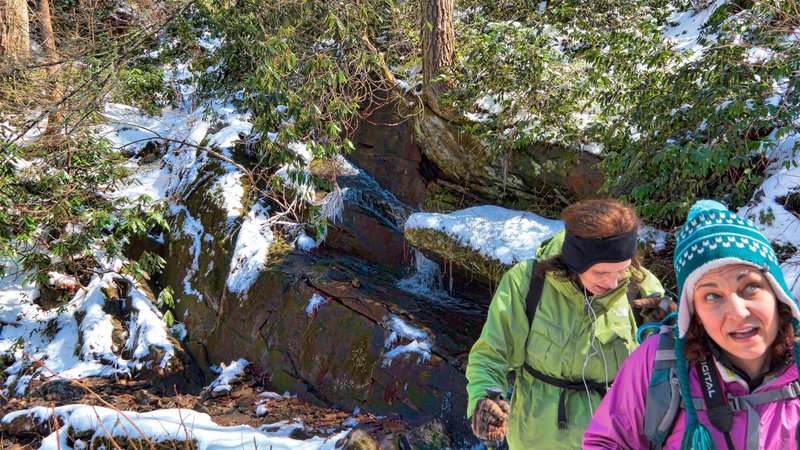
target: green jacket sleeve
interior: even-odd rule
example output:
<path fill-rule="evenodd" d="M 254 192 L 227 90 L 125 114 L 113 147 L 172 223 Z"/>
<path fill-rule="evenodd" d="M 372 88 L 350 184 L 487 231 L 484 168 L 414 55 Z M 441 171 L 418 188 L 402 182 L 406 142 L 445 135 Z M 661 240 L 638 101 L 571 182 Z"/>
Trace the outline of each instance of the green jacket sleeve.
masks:
<path fill-rule="evenodd" d="M 654 294 L 664 294 L 665 291 L 660 281 L 648 270 L 643 268 L 645 278 L 639 285 L 640 297 L 646 297 L 650 296 Z"/>
<path fill-rule="evenodd" d="M 486 387 L 500 387 L 505 392 L 508 388 L 506 376 L 508 371 L 522 366 L 525 360 L 525 345 L 529 331 L 528 319 L 525 313 L 525 298 L 529 289 L 532 261 L 524 261 L 511 268 L 502 278 L 489 307 L 487 318 L 480 336 L 470 351 L 468 364 L 466 369 L 467 389 L 469 400 L 466 416 L 471 417 L 477 399 L 485 397 Z"/>

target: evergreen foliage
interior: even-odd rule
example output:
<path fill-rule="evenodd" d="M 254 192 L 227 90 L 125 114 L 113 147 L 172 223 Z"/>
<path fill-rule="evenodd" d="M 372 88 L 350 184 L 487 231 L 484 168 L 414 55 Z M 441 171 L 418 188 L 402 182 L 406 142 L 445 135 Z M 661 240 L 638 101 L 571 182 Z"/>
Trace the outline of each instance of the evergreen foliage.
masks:
<path fill-rule="evenodd" d="M 459 62 L 451 75 L 459 80 L 452 100 L 473 120 L 464 127 L 470 132 L 482 137 L 490 153 L 507 162 L 507 155 L 530 145 L 542 144 L 566 147 L 577 157 L 578 152 L 598 147 L 612 119 L 625 117 L 639 100 L 640 93 L 658 86 L 662 76 L 657 69 L 674 62 L 677 57 L 660 37 L 670 15 L 669 2 L 632 0 L 595 2 L 567 1 L 541 3 L 529 2 L 519 5 L 509 2 L 492 3 L 476 0 L 459 19 L 457 35 Z M 556 170 L 563 165 L 556 161 L 536 161 L 548 170 Z"/>
<path fill-rule="evenodd" d="M 0 277 L 9 270 L 33 273 L 27 280 L 42 284 L 48 281 L 48 272 L 55 271 L 75 276 L 79 283 L 88 281 L 90 274 L 101 269 L 100 259 L 110 260 L 126 254 L 131 236 L 143 236 L 155 229 L 167 229 L 160 207 L 144 196 L 134 200 L 112 197 L 108 193 L 128 176 L 123 156 L 96 132 L 102 118 L 97 115 L 105 103 L 119 95 L 131 101 L 137 91 L 140 98 L 170 99 L 154 90 L 162 88 L 142 71 L 132 67 L 138 57 L 147 53 L 157 38 L 157 34 L 180 10 L 180 5 L 165 3 L 135 17 L 114 2 L 100 2 L 89 11 L 71 2 L 54 2 L 53 26 L 59 60 L 52 63 L 35 45 L 30 57 L 5 60 L 0 63 L 0 221 L 0 253 L 6 261 L 0 267 Z M 137 259 L 128 260 L 120 270 L 137 277 L 146 277 L 162 268 L 164 259 L 146 251 Z"/>
<path fill-rule="evenodd" d="M 684 55 L 685 60 L 679 66 L 662 68 L 662 82 L 637 102 L 628 115 L 619 115 L 603 138 L 610 152 L 603 165 L 608 171 L 607 188 L 615 193 L 632 192 L 631 198 L 641 209 L 644 216 L 670 226 L 679 222 L 697 198 L 723 198 L 732 207 L 741 206 L 751 198 L 764 173 L 767 156 L 778 138 L 791 128 L 800 111 L 798 91 L 800 52 L 793 36 L 800 25 L 794 0 L 771 4 L 757 2 L 727 3 L 716 10 L 704 32 L 705 39 L 716 38 L 701 55 Z"/>
<path fill-rule="evenodd" d="M 723 198 L 734 208 L 752 197 L 766 167 L 765 155 L 798 114 L 798 48 L 795 36 L 798 25 L 797 6 L 793 0 L 771 4 L 755 2 L 703 4 L 704 9 L 718 6 L 703 32 L 703 43 L 708 47 L 700 54 L 677 51 L 663 37 L 672 13 L 700 6 L 655 0 L 632 0 L 595 2 L 565 1 L 541 3 L 482 2 L 461 3 L 457 33 L 459 60 L 449 75 L 459 81 L 450 100 L 471 118 L 464 129 L 482 139 L 489 153 L 508 161 L 507 154 L 530 144 L 562 145 L 579 152 L 601 143 L 606 190 L 635 204 L 645 219 L 669 228 L 680 220 L 697 197 Z"/>
<path fill-rule="evenodd" d="M 17 260 L 25 271 L 33 271 L 36 283 L 44 283 L 48 280 L 47 272 L 56 271 L 76 276 L 79 281 L 86 281 L 88 273 L 100 267 L 96 259 L 102 256 L 110 259 L 123 255 L 132 236 L 142 236 L 155 227 L 168 228 L 158 208 L 154 208 L 146 197 L 140 197 L 136 202 L 109 197 L 105 192 L 128 174 L 120 154 L 109 148 L 108 143 L 89 132 L 73 132 L 68 138 L 60 142 L 57 151 L 36 145 L 7 145 L 0 150 L 3 162 L 0 166 L 0 253 Z M 136 276 L 145 276 L 160 269 L 164 259 L 147 252 L 139 260 L 130 261 L 124 270 Z M 5 274 L 6 266 L 1 265 L 0 274 Z"/>
<path fill-rule="evenodd" d="M 213 52 L 207 53 L 194 63 L 206 69 L 199 78 L 201 93 L 208 99 L 225 99 L 251 114 L 254 134 L 260 138 L 251 145 L 260 166 L 273 170 L 288 163 L 298 169 L 306 167 L 298 154 L 288 148 L 291 143 L 307 143 L 316 157 L 327 158 L 352 148 L 352 144 L 344 133 L 352 128 L 361 102 L 366 101 L 373 90 L 387 87 L 379 76 L 383 69 L 380 53 L 375 47 L 382 34 L 390 30 L 392 23 L 390 4 L 384 0 L 372 0 L 349 2 L 331 2 L 322 0 L 265 2 L 247 0 L 234 3 L 198 2 L 200 14 L 214 21 L 209 36 L 217 45 Z"/>
<path fill-rule="evenodd" d="M 668 228 L 683 216 L 697 197 L 724 198 L 733 208 L 750 199 L 766 168 L 766 154 L 774 143 L 776 130 L 789 127 L 797 112 L 797 46 L 789 45 L 798 22 L 794 0 L 770 4 L 755 2 L 698 4 L 650 0 L 518 2 L 471 0 L 457 4 L 456 20 L 457 63 L 442 75 L 454 82 L 451 93 L 440 100 L 443 107 L 459 110 L 464 131 L 481 140 L 488 155 L 507 162 L 511 153 L 530 145 L 557 145 L 571 149 L 576 157 L 581 150 L 600 152 L 606 175 L 604 189 L 635 204 L 645 219 Z M 316 156 L 324 158 L 352 148 L 345 136 L 371 88 L 387 86 L 396 76 L 410 86 L 419 86 L 421 58 L 418 2 L 391 3 L 375 0 L 355 3 L 301 2 L 210 4 L 202 11 L 220 45 L 200 67 L 214 67 L 201 78 L 207 92 L 234 92 L 233 100 L 253 115 L 256 133 L 275 133 L 275 137 L 258 143 L 259 163 L 268 168 L 298 160 L 286 147 L 292 141 L 310 142 Z M 696 8 L 717 8 L 703 32 L 706 48 L 700 55 L 678 50 L 664 36 L 674 13 Z M 767 58 L 755 59 L 753 47 L 774 52 Z M 545 170 L 559 170 L 559 162 L 537 161 Z"/>
<path fill-rule="evenodd" d="M 330 178 L 323 180 L 309 173 L 306 162 L 295 146 L 304 145 L 316 159 L 329 160 L 354 148 L 348 137 L 375 91 L 391 92 L 393 84 L 381 51 L 386 46 L 386 37 L 395 33 L 392 3 L 386 0 L 369 0 L 349 2 L 330 2 L 322 0 L 266 2 L 246 0 L 233 3 L 198 1 L 182 27 L 194 32 L 196 36 L 184 35 L 191 40 L 198 39 L 206 43 L 205 50 L 193 56 L 192 67 L 197 70 L 198 96 L 207 106 L 220 101 L 231 104 L 249 115 L 253 132 L 245 139 L 251 180 L 255 181 L 252 201 L 266 200 L 295 224 L 284 221 L 284 230 L 295 233 L 300 227 L 311 226 L 318 242 L 325 237 L 329 209 L 304 194 L 304 186 L 312 185 L 325 191 L 336 190 L 334 167 Z"/>

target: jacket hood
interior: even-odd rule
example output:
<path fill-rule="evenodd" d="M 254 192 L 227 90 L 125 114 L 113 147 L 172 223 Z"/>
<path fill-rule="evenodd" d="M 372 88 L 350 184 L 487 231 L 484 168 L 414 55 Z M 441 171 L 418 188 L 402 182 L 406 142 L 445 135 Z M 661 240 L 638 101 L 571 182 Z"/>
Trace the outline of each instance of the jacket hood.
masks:
<path fill-rule="evenodd" d="M 554 235 L 541 242 L 537 250 L 535 257 L 537 261 L 542 261 L 561 254 L 561 250 L 565 236 L 565 229 L 562 229 Z"/>

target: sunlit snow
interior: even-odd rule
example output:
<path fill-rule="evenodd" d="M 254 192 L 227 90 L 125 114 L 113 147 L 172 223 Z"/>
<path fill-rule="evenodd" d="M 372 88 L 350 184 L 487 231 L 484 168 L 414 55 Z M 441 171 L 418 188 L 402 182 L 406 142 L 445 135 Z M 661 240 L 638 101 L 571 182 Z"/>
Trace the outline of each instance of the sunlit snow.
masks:
<path fill-rule="evenodd" d="M 327 438 L 314 437 L 303 441 L 290 438 L 291 431 L 304 425 L 297 421 L 264 425 L 256 429 L 247 425 L 225 427 L 215 424 L 208 415 L 187 409 L 165 409 L 144 413 L 120 411 L 98 406 L 68 405 L 52 408 L 37 407 L 9 414 L 2 419 L 5 424 L 20 415 L 30 415 L 40 421 L 45 421 L 54 414 L 62 420 L 62 431 L 52 433 L 43 440 L 40 450 L 56 450 L 72 448 L 87 448 L 89 442 L 69 442 L 65 430 L 70 427 L 77 431 L 95 431 L 91 437 L 104 438 L 109 434 L 117 439 L 124 438 L 137 439 L 146 438 L 154 444 L 166 441 L 178 442 L 174 448 L 182 448 L 181 442 L 196 440 L 198 449 L 255 449 L 260 448 L 306 450 L 333 450 L 337 442 L 348 433 L 347 429 Z"/>

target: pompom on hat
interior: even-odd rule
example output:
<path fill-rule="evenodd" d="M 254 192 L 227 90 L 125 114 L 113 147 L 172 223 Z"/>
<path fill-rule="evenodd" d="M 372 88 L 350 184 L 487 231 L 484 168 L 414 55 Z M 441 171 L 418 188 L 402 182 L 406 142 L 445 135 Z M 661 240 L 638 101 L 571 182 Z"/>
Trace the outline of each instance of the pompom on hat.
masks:
<path fill-rule="evenodd" d="M 719 202 L 708 200 L 700 200 L 691 208 L 686 222 L 677 235 L 674 262 L 678 287 L 678 322 L 675 346 L 676 364 L 681 391 L 684 398 L 691 398 L 687 362 L 684 355 L 686 336 L 693 313 L 693 293 L 695 284 L 706 272 L 730 264 L 745 264 L 760 269 L 768 280 L 777 299 L 791 308 L 792 322 L 796 337 L 800 331 L 800 311 L 787 286 L 774 251 L 770 243 L 752 221 L 735 215 Z M 707 428 L 699 422 L 697 414 L 692 402 L 685 402 L 686 424 L 681 448 L 706 449 L 716 448 Z M 794 342 L 795 363 L 800 365 L 800 342 Z"/>

